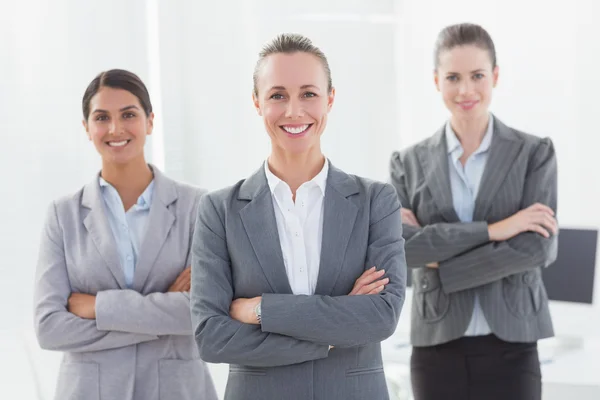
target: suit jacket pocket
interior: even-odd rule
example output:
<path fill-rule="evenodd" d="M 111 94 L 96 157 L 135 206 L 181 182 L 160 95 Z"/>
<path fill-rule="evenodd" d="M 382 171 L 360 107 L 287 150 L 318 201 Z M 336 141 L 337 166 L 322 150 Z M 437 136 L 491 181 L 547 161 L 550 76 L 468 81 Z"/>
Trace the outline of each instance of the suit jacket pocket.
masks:
<path fill-rule="evenodd" d="M 346 370 L 346 375 L 347 377 L 354 376 L 372 374 L 383 373 L 384 371 L 382 366 L 378 367 L 362 368 L 351 369 Z"/>
<path fill-rule="evenodd" d="M 363 400 L 367 399 L 388 400 L 388 391 L 383 366 L 377 367 L 357 368 L 346 370 L 346 394 L 344 399 L 351 400 Z"/>
<path fill-rule="evenodd" d="M 91 362 L 63 362 L 60 367 L 59 376 L 55 395 L 55 399 L 66 400 L 78 400 L 82 399 L 91 400 L 100 400 L 99 377 L 99 368 L 98 364 Z"/>
<path fill-rule="evenodd" d="M 413 289 L 414 293 L 413 312 L 416 312 L 421 319 L 428 322 L 434 322 L 443 318 L 449 310 L 450 300 L 449 296 L 442 291 L 438 270 L 430 268 L 420 268 L 413 271 Z"/>
<path fill-rule="evenodd" d="M 517 317 L 522 318 L 534 317 L 540 310 L 544 301 L 544 292 L 540 269 L 536 269 L 522 273 L 509 276 L 503 280 L 503 292 L 504 300 L 510 312 Z"/>
<path fill-rule="evenodd" d="M 159 362 L 159 400 L 171 400 L 175 399 L 182 400 L 205 398 L 209 398 L 207 391 L 212 388 L 211 382 L 207 382 L 206 376 L 207 371 L 201 360 L 160 359 Z"/>
<path fill-rule="evenodd" d="M 229 368 L 229 372 L 232 374 L 240 374 L 258 376 L 262 376 L 266 375 L 267 371 L 266 368 L 237 365 L 236 365 L 231 364 Z"/>

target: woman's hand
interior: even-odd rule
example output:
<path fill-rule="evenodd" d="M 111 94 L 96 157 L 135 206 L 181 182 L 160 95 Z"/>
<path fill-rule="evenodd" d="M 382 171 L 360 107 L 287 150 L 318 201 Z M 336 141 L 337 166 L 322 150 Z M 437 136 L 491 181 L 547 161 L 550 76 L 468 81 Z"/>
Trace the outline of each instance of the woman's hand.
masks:
<path fill-rule="evenodd" d="M 96 319 L 95 306 L 96 296 L 87 294 L 77 293 L 72 293 L 69 298 L 67 307 L 68 311 L 77 316 L 81 318 L 90 319 Z"/>
<path fill-rule="evenodd" d="M 376 294 L 380 292 L 384 289 L 386 284 L 389 283 L 389 278 L 379 279 L 385 274 L 385 270 L 381 270 L 377 271 L 375 266 L 364 272 L 356 281 L 352 290 L 348 295 L 361 295 Z"/>
<path fill-rule="evenodd" d="M 230 307 L 230 317 L 242 323 L 249 324 L 259 324 L 255 310 L 257 305 L 261 302 L 262 298 L 261 296 L 253 298 L 240 298 L 233 301 Z"/>
<path fill-rule="evenodd" d="M 489 236 L 491 241 L 502 241 L 510 239 L 524 232 L 529 231 L 538 233 L 548 239 L 551 235 L 556 235 L 558 231 L 558 225 L 554 215 L 554 211 L 549 207 L 540 203 L 536 203 L 531 206 L 520 211 L 510 217 L 496 223 L 489 225 L 488 230 Z"/>
<path fill-rule="evenodd" d="M 187 267 L 187 268 L 183 270 L 173 283 L 169 288 L 167 292 L 189 292 L 191 287 L 191 267 Z"/>
<path fill-rule="evenodd" d="M 421 228 L 421 226 L 413 212 L 409 209 L 401 208 L 401 217 L 402 223 L 410 225 L 419 228 Z"/>

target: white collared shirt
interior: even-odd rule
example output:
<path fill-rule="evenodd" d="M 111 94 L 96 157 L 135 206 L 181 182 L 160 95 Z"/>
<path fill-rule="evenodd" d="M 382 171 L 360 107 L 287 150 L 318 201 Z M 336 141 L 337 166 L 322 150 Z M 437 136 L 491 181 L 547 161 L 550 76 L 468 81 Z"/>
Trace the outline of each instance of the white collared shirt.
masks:
<path fill-rule="evenodd" d="M 448 121 L 445 132 L 448 154 L 449 174 L 454 208 L 461 222 L 472 222 L 476 199 L 489 154 L 493 133 L 493 117 L 490 113 L 487 130 L 479 147 L 467 160 L 464 166 L 460 163 L 460 158 L 465 151 Z M 491 330 L 480 305 L 479 298 L 476 294 L 471 320 L 463 336 L 477 336 L 490 334 Z"/>
<path fill-rule="evenodd" d="M 329 162 L 326 158 L 323 169 L 311 180 L 302 184 L 296 191 L 296 201 L 292 201 L 292 193 L 288 184 L 277 177 L 270 171 L 267 160 L 264 165 L 265 173 L 272 196 L 277 226 L 284 263 L 289 282 L 293 293 L 299 295 L 311 295 L 315 292 L 319 272 L 323 227 L 324 198 L 329 167 Z"/>

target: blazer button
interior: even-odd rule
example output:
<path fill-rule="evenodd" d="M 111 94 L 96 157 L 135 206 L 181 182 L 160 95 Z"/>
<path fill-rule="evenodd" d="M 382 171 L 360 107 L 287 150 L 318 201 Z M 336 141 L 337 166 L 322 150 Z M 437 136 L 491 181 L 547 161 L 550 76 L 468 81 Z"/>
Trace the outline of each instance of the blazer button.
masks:
<path fill-rule="evenodd" d="M 532 274 L 528 273 L 523 276 L 523 282 L 528 285 L 531 285 L 529 284 L 533 283 L 533 279 L 534 279 Z"/>
<path fill-rule="evenodd" d="M 421 281 L 421 288 L 423 289 L 427 289 L 429 287 L 429 283 L 427 278 L 422 278 Z"/>

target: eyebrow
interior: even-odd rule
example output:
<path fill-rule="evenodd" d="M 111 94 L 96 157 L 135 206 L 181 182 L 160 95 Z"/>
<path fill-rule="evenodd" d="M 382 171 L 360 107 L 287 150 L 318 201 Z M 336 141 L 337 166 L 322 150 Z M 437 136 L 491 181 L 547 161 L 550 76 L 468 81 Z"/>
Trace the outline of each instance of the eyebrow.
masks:
<path fill-rule="evenodd" d="M 320 89 L 316 86 L 311 84 L 301 85 L 301 89 L 306 89 L 311 88 Z M 270 88 L 269 91 L 278 90 L 285 90 L 287 89 L 283 86 L 274 86 Z"/>
<path fill-rule="evenodd" d="M 135 105 L 130 105 L 120 109 L 119 112 L 128 111 L 126 110 L 134 109 L 138 109 L 140 108 Z M 109 113 L 108 111 L 101 109 L 97 109 L 92 112 L 94 113 Z"/>
<path fill-rule="evenodd" d="M 485 72 L 485 69 L 481 68 L 479 69 L 477 69 L 470 72 L 470 73 Z M 449 72 L 446 74 L 451 75 L 460 75 L 460 73 L 456 72 Z"/>

